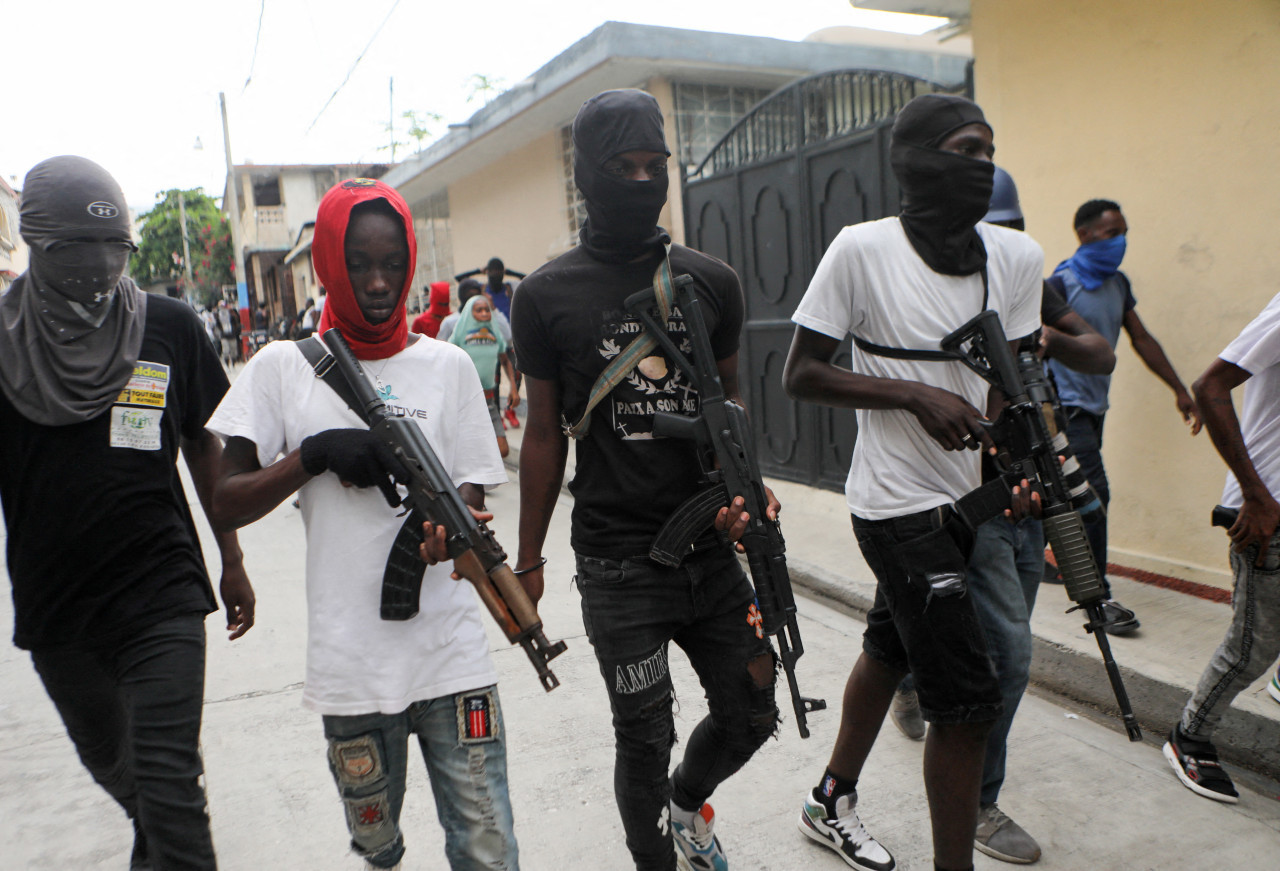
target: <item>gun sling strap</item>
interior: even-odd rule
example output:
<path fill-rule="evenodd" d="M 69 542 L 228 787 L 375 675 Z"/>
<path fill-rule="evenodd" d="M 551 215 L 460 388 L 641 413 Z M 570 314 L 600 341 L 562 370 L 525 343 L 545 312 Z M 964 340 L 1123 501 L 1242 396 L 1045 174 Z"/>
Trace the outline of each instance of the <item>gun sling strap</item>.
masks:
<path fill-rule="evenodd" d="M 591 412 L 634 368 L 658 346 L 658 342 L 646 332 L 640 332 L 609 364 L 598 377 L 591 389 L 585 409 L 577 422 L 572 424 L 562 414 L 562 429 L 567 436 L 577 439 L 585 437 L 589 429 Z M 663 258 L 654 275 L 653 286 L 661 320 L 665 326 L 671 313 L 674 295 L 674 287 L 669 259 L 670 247 L 668 242 Z"/>
<path fill-rule="evenodd" d="M 342 376 L 341 372 L 334 366 L 334 358 L 317 334 L 294 342 L 315 372 L 315 376 L 325 382 L 366 425 L 370 425 L 370 420 L 360 405 L 353 391 Z"/>
<path fill-rule="evenodd" d="M 963 361 L 961 353 L 942 350 L 908 349 L 879 345 L 853 333 L 852 338 L 854 343 L 860 350 L 873 355 L 898 359 L 932 361 Z M 983 295 L 980 312 L 987 310 L 989 295 L 988 275 L 985 264 L 980 271 L 983 290 Z"/>

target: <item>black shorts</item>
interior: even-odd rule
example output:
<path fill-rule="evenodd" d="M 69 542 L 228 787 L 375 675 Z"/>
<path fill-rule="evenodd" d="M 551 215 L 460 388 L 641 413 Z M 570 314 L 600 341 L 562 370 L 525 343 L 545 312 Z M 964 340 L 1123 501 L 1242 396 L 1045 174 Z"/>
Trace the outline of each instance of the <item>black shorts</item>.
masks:
<path fill-rule="evenodd" d="M 877 579 L 876 601 L 868 615 L 863 647 L 866 654 L 888 668 L 913 675 L 924 719 L 940 723 L 977 722 L 998 719 L 1003 710 L 999 685 L 986 640 L 967 589 L 966 568 L 974 537 L 947 506 L 912 514 L 884 520 L 865 520 L 853 515 L 853 526 L 861 551 Z"/>

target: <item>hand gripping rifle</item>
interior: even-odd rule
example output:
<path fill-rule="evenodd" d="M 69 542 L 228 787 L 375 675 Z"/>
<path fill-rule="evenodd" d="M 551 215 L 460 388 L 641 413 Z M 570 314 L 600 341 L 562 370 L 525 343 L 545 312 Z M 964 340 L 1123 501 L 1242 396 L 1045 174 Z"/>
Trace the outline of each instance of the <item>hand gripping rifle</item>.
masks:
<path fill-rule="evenodd" d="M 567 649 L 564 641 L 550 643 L 544 633 L 538 611 L 506 562 L 506 555 L 487 526 L 475 520 L 416 422 L 392 415 L 366 378 L 359 363 L 338 329 L 329 329 L 322 337 L 333 363 L 356 399 L 353 409 L 400 460 L 409 474 L 405 504 L 409 514 L 397 535 L 383 577 L 381 617 L 388 620 L 406 620 L 418 612 L 421 586 L 426 566 L 419 554 L 424 519 L 445 527 L 446 547 L 458 573 L 470 581 L 509 641 L 521 645 L 529 657 L 546 692 L 560 685 L 547 663 Z M 323 361 L 317 367 L 317 375 L 324 378 Z"/>
<path fill-rule="evenodd" d="M 741 496 L 751 520 L 741 540 L 757 595 L 763 632 L 777 637 L 781 663 L 786 674 L 800 737 L 809 738 L 806 713 L 827 708 L 824 700 L 800 696 L 794 665 L 804 652 L 796 617 L 796 607 L 785 559 L 785 544 L 778 521 L 767 518 L 768 500 L 753 449 L 748 420 L 742 407 L 725 396 L 693 279 L 685 274 L 673 278 L 674 300 L 683 315 L 693 359 L 681 350 L 654 317 L 655 293 L 651 287 L 627 298 L 624 304 L 642 322 L 671 361 L 685 373 L 697 388 L 701 410 L 697 417 L 656 411 L 652 427 L 655 436 L 692 440 L 697 444 L 705 482 L 709 485 L 682 504 L 655 537 L 648 556 L 658 563 L 677 567 L 699 536 L 711 525 L 717 513 L 735 496 Z"/>
<path fill-rule="evenodd" d="M 1096 640 L 1130 741 L 1141 741 L 1141 734 L 1104 629 L 1104 587 L 1085 532 L 1079 508 L 1085 507 L 1093 498 L 1087 487 L 1073 486 L 1058 459 L 1065 446 L 1065 439 L 1052 422 L 1052 394 L 1035 354 L 1024 353 L 1021 367 L 1010 349 L 997 313 L 988 309 L 943 339 L 942 347 L 1002 392 L 1008 404 L 996 421 L 988 427 L 994 442 L 1009 453 L 1009 466 L 1002 476 L 957 500 L 956 512 L 973 528 L 1002 513 L 1008 507 L 1010 487 L 1024 478 L 1037 484 L 1042 496 L 1042 522 L 1068 595 L 1075 606 L 1069 610 L 1084 609 L 1090 620 L 1083 626 Z"/>

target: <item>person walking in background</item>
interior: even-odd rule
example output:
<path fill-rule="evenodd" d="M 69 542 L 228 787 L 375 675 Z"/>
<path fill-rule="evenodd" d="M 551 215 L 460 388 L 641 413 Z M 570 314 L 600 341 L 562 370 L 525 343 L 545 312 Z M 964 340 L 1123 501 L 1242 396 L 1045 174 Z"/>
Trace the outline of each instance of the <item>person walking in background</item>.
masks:
<path fill-rule="evenodd" d="M 450 313 L 450 287 L 448 281 L 440 281 L 429 284 L 428 307 L 414 319 L 410 331 L 433 338 L 437 338 L 442 322 Z"/>
<path fill-rule="evenodd" d="M 495 325 L 495 313 L 489 299 L 481 293 L 469 298 L 459 314 L 459 320 L 453 328 L 448 341 L 466 351 L 476 366 L 490 409 L 493 426 L 500 454 L 505 458 L 510 452 L 503 422 L 500 416 L 497 381 L 493 374 L 497 371 L 505 371 L 509 379 L 508 408 L 518 407 L 520 400 L 519 391 L 507 350 L 509 345 Z"/>
<path fill-rule="evenodd" d="M 1115 348 L 1122 325 L 1139 357 L 1174 393 L 1177 410 L 1195 436 L 1202 427 L 1196 406 L 1161 347 L 1139 318 L 1129 279 L 1119 268 L 1126 251 L 1127 223 L 1117 202 L 1096 198 L 1081 205 L 1075 214 L 1073 225 L 1080 245 L 1072 256 L 1058 264 L 1048 283 L 1061 293 L 1071 307 Z M 1067 422 L 1066 435 L 1085 474 L 1105 509 L 1111 497 L 1101 452 L 1111 375 L 1082 372 L 1071 368 L 1062 361 L 1049 358 L 1049 368 L 1055 380 Z M 1110 634 L 1128 634 L 1141 626 L 1136 613 L 1110 598 L 1110 587 L 1106 577 L 1107 555 L 1107 520 L 1105 510 L 1086 521 L 1085 528 L 1108 598 L 1102 607 L 1107 621 L 1105 628 Z"/>

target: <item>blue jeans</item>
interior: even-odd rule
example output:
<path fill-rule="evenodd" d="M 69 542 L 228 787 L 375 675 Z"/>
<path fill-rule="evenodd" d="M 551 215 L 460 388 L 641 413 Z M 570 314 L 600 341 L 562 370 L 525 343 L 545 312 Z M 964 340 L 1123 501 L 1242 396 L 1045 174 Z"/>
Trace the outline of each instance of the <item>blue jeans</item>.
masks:
<path fill-rule="evenodd" d="M 323 717 L 324 733 L 329 742 L 329 763 L 345 809 L 353 850 L 375 867 L 390 868 L 399 862 L 405 851 L 399 820 L 404 798 L 409 734 L 416 735 L 425 761 L 439 820 L 446 834 L 446 856 L 453 871 L 480 869 L 518 870 L 518 857 L 508 790 L 504 727 L 495 686 L 414 703 L 401 713 Z"/>
<path fill-rule="evenodd" d="M 980 801 L 984 804 L 996 803 L 1004 780 L 1007 740 L 1012 721 L 1028 683 L 1032 649 L 1030 619 L 1042 574 L 1044 539 L 1040 521 L 1029 517 L 1016 524 L 1002 518 L 996 518 L 978 527 L 968 567 L 968 588 L 996 673 L 1004 710 L 989 734 L 984 762 Z M 901 685 L 904 690 L 914 689 L 913 678 L 909 674 Z"/>
<path fill-rule="evenodd" d="M 170 618 L 109 647 L 80 650 L 33 650 L 32 661 L 72 740 L 83 764 L 93 777 L 139 825 L 146 839 L 152 864 L 159 871 L 216 869 L 205 794 L 200 781 L 204 769 L 199 750 L 205 671 L 204 615 L 195 614 Z"/>
<path fill-rule="evenodd" d="M 774 699 L 776 660 L 771 644 L 759 628 L 754 591 L 733 553 L 726 548 L 688 558 L 679 568 L 667 568 L 644 558 L 613 560 L 577 555 L 577 576 L 585 625 L 609 693 L 616 742 L 615 795 L 630 851 L 639 871 L 673 871 L 676 863 L 668 817 L 668 801 L 690 811 L 700 808 L 717 786 L 737 771 L 776 730 L 779 715 Z M 709 712 L 689 736 L 683 759 L 672 775 L 668 775 L 671 750 L 676 741 L 673 713 L 673 689 L 668 667 L 668 645 L 672 640 L 685 651 L 706 692 Z"/>
<path fill-rule="evenodd" d="M 1240 552 L 1230 551 L 1230 561 L 1235 576 L 1232 600 L 1232 619 L 1227 632 L 1202 675 L 1193 694 L 1184 707 L 1180 722 L 1182 734 L 1191 740 L 1211 741 L 1213 733 L 1235 696 L 1271 667 L 1280 651 L 1280 567 L 1280 531 L 1272 536 L 1268 546 L 1268 569 L 1255 566 L 1258 550 L 1255 544 Z"/>
<path fill-rule="evenodd" d="M 1065 433 L 1083 472 L 1095 491 L 1104 508 L 1109 506 L 1109 485 L 1101 453 L 1103 428 L 1105 415 L 1095 415 L 1079 407 L 1064 406 L 1067 422 Z M 1098 570 L 1106 597 L 1112 596 L 1106 573 L 1108 540 L 1106 511 L 1102 511 L 1095 519 L 1084 522 L 1085 530 Z"/>

